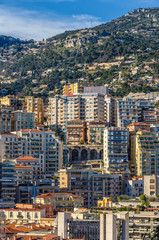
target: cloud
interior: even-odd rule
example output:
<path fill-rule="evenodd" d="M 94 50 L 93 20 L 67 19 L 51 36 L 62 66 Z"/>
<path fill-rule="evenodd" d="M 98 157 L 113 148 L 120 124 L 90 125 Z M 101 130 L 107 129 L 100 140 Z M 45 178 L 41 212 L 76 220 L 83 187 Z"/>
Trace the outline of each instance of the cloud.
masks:
<path fill-rule="evenodd" d="M 14 8 L 7 8 L 3 6 L 1 6 L 0 11 L 0 34 L 3 35 L 9 35 L 15 37 L 17 37 L 23 39 L 31 39 L 40 40 L 48 38 L 60 33 L 64 32 L 66 30 L 71 30 L 75 29 L 86 28 L 97 25 L 101 23 L 100 19 L 96 17 L 88 15 L 73 15 L 69 17 L 63 17 L 55 14 L 50 16 L 46 16 L 45 14 L 41 14 L 38 12 L 34 11 L 30 11 L 22 9 Z"/>
<path fill-rule="evenodd" d="M 84 20 L 89 21 L 87 20 L 94 21 L 100 21 L 100 18 L 98 17 L 93 16 L 86 14 L 82 14 L 78 15 L 72 15 L 73 18 L 78 21 L 86 21 Z"/>

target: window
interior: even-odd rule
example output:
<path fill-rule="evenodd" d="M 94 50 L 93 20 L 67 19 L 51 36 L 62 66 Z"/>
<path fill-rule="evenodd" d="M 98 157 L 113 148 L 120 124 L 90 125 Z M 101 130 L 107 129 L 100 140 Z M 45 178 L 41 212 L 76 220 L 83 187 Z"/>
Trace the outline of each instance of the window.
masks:
<path fill-rule="evenodd" d="M 150 183 L 155 183 L 155 180 L 154 179 L 150 179 Z"/>

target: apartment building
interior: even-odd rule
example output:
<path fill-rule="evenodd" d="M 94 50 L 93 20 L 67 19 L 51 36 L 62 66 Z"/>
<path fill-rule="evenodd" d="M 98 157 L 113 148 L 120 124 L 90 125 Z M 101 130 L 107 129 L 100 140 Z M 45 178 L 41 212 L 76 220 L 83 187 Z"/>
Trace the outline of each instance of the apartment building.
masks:
<path fill-rule="evenodd" d="M 4 105 L 0 105 L 0 133 L 5 132 L 10 132 L 11 130 L 11 121 L 12 115 L 11 110 L 13 109 L 9 106 Z"/>
<path fill-rule="evenodd" d="M 108 86 L 91 86 L 85 87 L 84 85 L 84 93 L 99 93 L 105 95 L 109 93 L 109 89 Z"/>
<path fill-rule="evenodd" d="M 15 164 L 15 168 L 17 179 L 17 185 L 28 185 L 32 183 L 33 183 L 34 180 L 33 175 L 34 177 L 33 173 L 33 169 L 32 166 L 28 166 L 25 164 L 26 165 L 19 164 Z"/>
<path fill-rule="evenodd" d="M 33 223 L 40 223 L 41 218 L 45 218 L 46 212 L 45 214 L 45 209 L 37 209 L 17 208 L 10 208 L 8 209 L 2 209 L 2 210 L 6 216 L 6 220 L 7 218 L 10 223 L 22 224 Z"/>
<path fill-rule="evenodd" d="M 143 120 L 145 123 L 152 124 L 159 124 L 159 108 L 153 108 L 155 109 L 151 109 L 143 110 L 142 115 Z"/>
<path fill-rule="evenodd" d="M 12 113 L 11 130 L 12 131 L 18 131 L 22 129 L 34 129 L 35 127 L 35 113 L 33 112 L 28 112 L 21 110 L 16 110 L 18 111 L 13 111 Z"/>
<path fill-rule="evenodd" d="M 149 175 L 146 176 L 145 174 L 144 179 L 144 194 L 148 197 L 152 196 L 156 197 L 156 195 L 159 195 L 159 175 L 151 175 L 147 176 Z"/>
<path fill-rule="evenodd" d="M 35 118 L 36 124 L 42 124 L 44 120 L 44 106 L 43 99 L 41 98 L 35 98 L 32 96 L 27 96 L 26 98 L 25 96 L 24 110 L 26 110 L 28 112 L 35 113 Z"/>
<path fill-rule="evenodd" d="M 50 126 L 57 126 L 55 125 L 63 126 L 64 124 L 65 119 L 67 119 L 69 121 L 76 119 L 80 119 L 80 95 L 70 95 L 72 96 L 68 96 L 64 97 L 65 100 L 62 99 L 58 96 L 57 96 L 53 98 L 49 98 L 49 115 L 48 122 Z"/>
<path fill-rule="evenodd" d="M 158 223 L 159 217 L 159 213 L 149 212 L 145 211 L 136 213 L 137 212 L 131 212 L 130 210 L 129 215 L 129 239 L 131 240 L 135 239 L 136 240 L 151 239 L 154 233 L 154 232 L 159 225 L 159 221 Z"/>
<path fill-rule="evenodd" d="M 52 126 L 58 125 L 63 126 L 66 118 L 66 116 L 68 121 L 76 119 L 80 119 L 87 122 L 94 121 L 104 121 L 104 96 L 103 94 L 95 93 L 88 93 L 83 94 L 74 94 L 65 96 L 63 100 L 60 96 L 57 96 L 53 98 L 49 98 L 49 114 L 50 112 L 49 119 L 49 124 Z"/>
<path fill-rule="evenodd" d="M 116 127 L 114 126 L 117 126 L 116 106 L 116 101 L 113 97 L 105 96 L 105 120 L 108 127 L 112 126 Z"/>
<path fill-rule="evenodd" d="M 86 122 L 79 119 L 75 119 L 77 120 L 68 121 L 67 124 L 67 143 L 70 144 L 74 144 L 78 145 L 80 141 L 86 142 L 87 141 L 87 137 L 86 133 L 87 129 Z"/>
<path fill-rule="evenodd" d="M 150 131 L 153 132 L 159 132 L 159 124 L 154 124 L 150 125 Z"/>
<path fill-rule="evenodd" d="M 40 166 L 40 171 L 43 175 L 45 173 L 48 174 L 54 174 L 54 172 L 58 171 L 62 166 L 63 152 L 62 148 L 62 144 L 56 136 L 55 138 L 55 133 L 49 130 L 47 131 L 40 130 L 34 129 L 24 129 L 22 130 L 17 132 L 17 134 L 9 133 L 4 133 L 0 134 L 0 159 L 16 159 L 20 157 L 28 156 L 28 158 L 34 158 L 38 159 Z"/>
<path fill-rule="evenodd" d="M 5 229 L 6 225 L 6 217 L 4 213 L 2 212 L 4 211 L 0 211 L 0 238 L 1 240 L 5 240 L 6 238 L 6 233 Z"/>
<path fill-rule="evenodd" d="M 92 206 L 97 206 L 97 202 L 99 199 L 103 199 L 103 197 L 111 197 L 115 198 L 120 195 L 122 194 L 123 190 L 122 185 L 122 181 L 121 177 L 117 174 L 113 175 L 107 174 L 103 174 L 97 171 L 89 169 L 75 169 L 71 168 L 69 169 L 60 169 L 59 174 L 59 180 L 60 184 L 59 185 L 61 192 L 66 192 L 81 196 L 84 198 L 84 206 L 89 208 Z"/>
<path fill-rule="evenodd" d="M 28 156 L 39 159 L 41 173 L 52 174 L 57 171 L 62 167 L 63 152 L 62 148 L 62 144 L 56 136 L 55 138 L 55 133 L 49 130 L 47 131 L 40 130 L 34 129 L 24 129 L 18 132 L 19 146 L 19 156 Z"/>
<path fill-rule="evenodd" d="M 138 197 L 143 194 L 144 194 L 144 181 L 143 177 L 138 178 L 136 177 L 133 178 L 129 180 L 125 180 L 124 183 L 124 192 L 127 196 L 134 197 Z"/>
<path fill-rule="evenodd" d="M 104 239 L 114 240 L 118 239 L 123 240 L 137 240 L 150 239 L 152 238 L 157 227 L 159 227 L 159 214 L 157 213 L 145 211 L 137 212 L 132 211 L 128 212 L 121 212 L 113 213 L 110 211 L 106 211 L 108 212 L 103 213 L 98 217 L 92 214 L 84 213 L 83 214 L 79 213 L 72 215 L 72 217 L 70 213 L 61 213 L 63 212 L 58 213 L 57 221 L 58 229 L 58 234 L 64 238 L 68 238 L 67 237 L 71 238 L 73 237 L 77 239 L 82 238 L 89 240 L 106 240 Z"/>
<path fill-rule="evenodd" d="M 74 208 L 79 208 L 83 207 L 84 203 L 84 201 L 83 197 L 79 196 L 69 193 L 45 193 L 47 194 L 42 194 L 37 196 L 34 202 L 35 204 L 44 205 L 52 205 L 54 210 L 59 211 L 66 211 L 73 212 L 74 210 Z"/>
<path fill-rule="evenodd" d="M 33 196 L 34 188 L 33 184 L 35 180 L 33 172 L 33 170 L 32 166 L 23 165 L 19 164 L 15 164 L 15 169 L 17 178 L 16 195 L 16 202 L 19 203 L 31 204 L 33 200 Z"/>
<path fill-rule="evenodd" d="M 105 130 L 106 124 L 104 122 L 100 122 L 92 121 L 94 122 L 89 122 L 87 125 L 87 135 L 88 143 L 101 144 L 103 144 L 104 132 L 104 128 Z"/>
<path fill-rule="evenodd" d="M 148 124 L 144 122 L 137 122 L 130 124 L 126 127 L 129 129 L 129 134 L 132 135 L 136 134 L 137 132 L 141 130 L 145 130 L 150 131 L 150 124 Z"/>
<path fill-rule="evenodd" d="M 134 122 L 136 123 L 129 124 L 127 127 L 129 130 L 129 168 L 131 173 L 135 175 L 136 173 L 136 160 L 135 162 L 136 156 L 136 133 L 139 131 L 143 130 L 150 131 L 150 124 L 145 123 L 141 122 L 142 123 L 138 122 Z"/>
<path fill-rule="evenodd" d="M 17 178 L 16 175 L 16 171 L 14 161 L 8 160 L 4 160 L 4 161 L 0 163 L 0 198 L 7 202 L 9 203 L 7 204 L 11 203 L 9 204 L 15 203 L 16 197 L 16 182 Z"/>
<path fill-rule="evenodd" d="M 19 157 L 15 159 L 14 160 L 18 167 L 19 170 L 21 165 L 22 168 L 29 167 L 31 167 L 32 168 L 33 176 L 35 176 L 37 180 L 40 179 L 41 175 L 41 170 L 40 163 L 38 158 L 34 158 L 29 156 L 21 156 L 23 157 Z"/>
<path fill-rule="evenodd" d="M 95 93 L 87 94 L 87 93 L 82 95 L 81 104 L 81 119 L 87 121 L 85 122 L 98 121 L 104 121 L 104 95 L 99 93 Z M 84 112 L 83 110 L 84 107 Z"/>
<path fill-rule="evenodd" d="M 110 173 L 113 172 L 128 172 L 128 132 L 127 128 L 111 127 L 107 127 L 109 128 L 105 128 L 104 133 L 103 151 L 104 159 L 104 164 L 106 171 Z"/>
<path fill-rule="evenodd" d="M 73 84 L 69 84 L 64 86 L 63 89 L 63 95 L 65 95 L 77 93 L 83 93 L 84 91 L 84 87 L 90 86 L 89 85 L 89 83 L 87 82 L 81 81 L 83 82 L 78 81 L 80 82 L 77 82 Z"/>
<path fill-rule="evenodd" d="M 15 111 L 16 110 L 22 110 L 23 108 L 24 99 L 23 98 L 19 98 L 16 96 L 12 95 L 8 95 L 6 96 L 5 96 L 1 98 L 0 99 L 0 103 L 3 105 L 11 107 L 11 109 Z"/>
<path fill-rule="evenodd" d="M 19 155 L 18 142 L 18 136 L 16 134 L 4 132 L 0 134 L 0 160 L 5 159 L 14 159 L 19 156 L 21 155 Z"/>
<path fill-rule="evenodd" d="M 138 102 L 133 99 L 129 99 L 127 98 L 125 99 L 117 99 L 116 102 L 116 110 L 117 122 L 117 127 L 125 127 L 130 124 L 134 122 L 138 122 L 139 111 L 138 110 Z"/>
<path fill-rule="evenodd" d="M 157 133 L 153 133 L 145 130 L 141 131 L 138 131 L 136 135 L 137 136 L 132 136 L 134 137 L 136 141 L 134 141 L 131 143 L 136 145 L 132 147 L 133 151 L 136 149 L 136 154 L 135 159 L 132 159 L 132 162 L 136 163 L 136 171 L 138 176 L 151 175 L 155 174 L 158 175 L 159 173 L 159 137 Z"/>
<path fill-rule="evenodd" d="M 155 100 L 145 99 L 139 99 L 138 102 L 139 116 L 138 120 L 140 121 L 138 122 L 145 122 L 145 121 L 147 117 L 146 118 L 147 113 L 145 112 L 150 111 L 154 111 L 156 101 Z"/>
<path fill-rule="evenodd" d="M 98 215 L 86 213 L 74 213 L 71 218 L 71 214 L 67 213 L 58 213 L 57 221 L 58 225 L 58 235 L 59 235 L 65 238 L 74 239 L 96 240 L 106 240 L 104 239 L 114 240 L 118 239 L 123 240 L 129 240 L 129 214 L 125 212 L 120 214 L 116 215 L 109 211 L 102 214 Z"/>
<path fill-rule="evenodd" d="M 37 191 L 37 193 L 38 195 L 46 193 L 50 193 L 59 192 L 59 183 L 56 179 L 50 178 L 49 179 L 45 178 L 46 174 L 45 176 L 44 174 L 44 178 L 39 181 L 36 189 Z"/>

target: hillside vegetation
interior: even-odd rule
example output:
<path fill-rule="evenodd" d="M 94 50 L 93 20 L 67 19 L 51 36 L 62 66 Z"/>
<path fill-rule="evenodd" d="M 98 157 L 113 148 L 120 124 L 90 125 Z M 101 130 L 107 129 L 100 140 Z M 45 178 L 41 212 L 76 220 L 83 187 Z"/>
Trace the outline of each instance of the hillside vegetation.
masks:
<path fill-rule="evenodd" d="M 98 85 L 109 84 L 111 93 L 115 96 L 122 96 L 126 95 L 130 92 L 142 92 L 158 91 L 159 83 L 159 56 L 159 8 L 152 8 L 150 9 L 140 9 L 134 10 L 122 17 L 96 27 L 91 29 L 68 31 L 46 40 L 42 42 L 22 42 L 16 47 L 19 40 L 13 42 L 13 44 L 9 44 L 1 49 L 0 75 L 1 85 L 1 89 L 6 91 L 10 94 L 42 96 L 46 97 L 50 95 L 53 96 L 61 91 L 63 84 L 68 83 L 72 83 L 80 79 L 91 82 Z M 1 95 L 5 93 L 1 91 Z"/>

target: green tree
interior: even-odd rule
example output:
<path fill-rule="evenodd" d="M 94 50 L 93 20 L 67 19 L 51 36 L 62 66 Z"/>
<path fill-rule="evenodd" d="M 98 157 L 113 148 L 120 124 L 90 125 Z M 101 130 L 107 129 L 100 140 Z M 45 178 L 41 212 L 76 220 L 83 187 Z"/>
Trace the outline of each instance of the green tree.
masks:
<path fill-rule="evenodd" d="M 140 195 L 140 199 L 141 201 L 144 200 L 145 201 L 146 200 L 146 196 L 144 195 Z"/>

